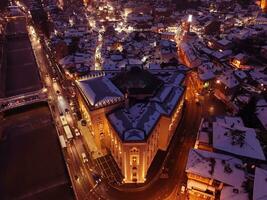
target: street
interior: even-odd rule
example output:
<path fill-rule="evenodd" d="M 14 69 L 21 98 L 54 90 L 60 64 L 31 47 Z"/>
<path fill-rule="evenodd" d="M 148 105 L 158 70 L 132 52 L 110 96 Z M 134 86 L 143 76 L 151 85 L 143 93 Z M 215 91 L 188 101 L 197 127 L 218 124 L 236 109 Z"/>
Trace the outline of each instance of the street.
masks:
<path fill-rule="evenodd" d="M 190 148 L 194 146 L 195 139 L 202 116 L 206 116 L 213 115 L 216 110 L 216 105 L 211 105 L 210 95 L 204 96 L 200 103 L 196 102 L 197 95 L 199 95 L 198 89 L 189 71 L 186 83 L 186 99 L 183 116 L 179 125 L 172 139 L 168 149 L 167 155 L 164 161 L 164 168 L 168 169 L 168 179 L 163 179 L 159 178 L 148 184 L 143 191 L 133 192 L 123 192 L 111 187 L 103 181 L 103 182 L 96 184 L 89 169 L 94 169 L 94 163 L 91 159 L 90 151 L 84 142 L 83 133 L 79 136 L 75 136 L 67 141 L 67 148 L 62 149 L 76 198 L 84 200 L 101 199 L 119 200 L 124 199 L 146 199 L 150 200 L 161 199 L 186 199 L 186 195 L 181 193 L 181 187 L 186 184 L 185 166 L 187 161 L 187 156 Z M 32 45 L 38 65 L 43 82 L 46 87 L 50 109 L 57 126 L 58 134 L 66 136 L 60 120 L 60 116 L 65 116 L 71 129 L 73 134 L 73 130 L 79 126 L 77 120 L 73 115 L 70 105 L 70 101 L 73 97 L 68 89 L 71 84 L 60 75 L 59 72 L 53 70 L 53 60 L 49 56 L 44 47 L 46 44 L 42 42 L 35 30 L 32 34 L 30 32 Z M 82 155 L 84 152 L 87 156 L 89 162 L 84 162 Z M 99 54 L 99 46 L 96 53 Z M 212 112 L 208 108 L 213 107 Z M 97 55 L 96 60 L 101 55 Z M 100 67 L 96 63 L 96 68 Z M 99 40 L 101 44 L 101 36 Z"/>
<path fill-rule="evenodd" d="M 78 126 L 74 122 L 73 116 L 69 104 L 67 100 L 69 97 L 67 96 L 65 91 L 55 79 L 55 75 L 52 70 L 45 52 L 39 40 L 35 36 L 31 36 L 31 40 L 33 49 L 35 54 L 39 69 L 41 73 L 44 84 L 47 88 L 48 95 L 50 108 L 54 108 L 55 109 L 50 109 L 54 118 L 56 122 L 57 128 L 59 135 L 66 135 L 60 121 L 60 115 L 67 115 L 68 122 L 71 127 Z M 84 145 L 82 136 L 75 136 L 74 138 L 68 141 L 67 148 L 63 150 L 64 155 L 66 164 L 70 175 L 75 194 L 78 199 L 100 199 L 99 195 L 95 193 L 94 188 L 95 184 L 91 174 L 89 174 L 89 169 L 93 167 L 91 161 L 87 163 L 83 163 L 81 155 L 83 152 L 87 152 Z M 70 114 L 65 112 L 65 108 L 69 110 Z M 57 91 L 60 91 L 60 95 L 57 94 Z"/>

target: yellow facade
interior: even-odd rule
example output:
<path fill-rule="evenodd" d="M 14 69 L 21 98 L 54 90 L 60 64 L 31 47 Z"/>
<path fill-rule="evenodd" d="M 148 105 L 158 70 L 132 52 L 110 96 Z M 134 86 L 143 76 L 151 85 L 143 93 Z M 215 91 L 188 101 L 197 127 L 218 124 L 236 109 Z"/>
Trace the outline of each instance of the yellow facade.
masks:
<path fill-rule="evenodd" d="M 216 181 L 216 180 L 205 177 L 192 173 L 187 173 L 187 177 L 188 179 L 187 183 L 188 195 L 190 200 L 205 199 L 211 200 L 216 199 L 216 193 L 222 190 L 224 184 L 221 182 Z"/>
<path fill-rule="evenodd" d="M 267 13 L 267 0 L 261 0 L 261 8 L 263 11 L 263 12 Z"/>
<path fill-rule="evenodd" d="M 82 113 L 83 118 L 86 120 L 90 130 L 92 130 L 92 134 L 94 137 L 95 142 L 99 150 L 105 151 L 106 147 L 105 134 L 107 134 L 109 129 L 107 119 L 105 114 L 116 108 L 121 106 L 123 102 L 119 102 L 110 106 L 104 107 L 98 109 L 94 109 L 90 110 L 89 106 L 85 101 L 81 94 L 78 92 L 77 94 L 79 106 Z"/>
<path fill-rule="evenodd" d="M 140 142 L 126 142 L 122 141 L 117 132 L 108 121 L 106 114 L 115 109 L 124 105 L 124 101 L 98 109 L 90 109 L 82 96 L 78 93 L 77 95 L 79 104 L 83 117 L 87 122 L 87 124 L 92 131 L 97 148 L 102 151 L 103 154 L 111 153 L 124 176 L 124 183 L 141 183 L 145 182 L 148 169 L 156 154 L 159 149 L 166 150 L 180 120 L 184 101 L 184 97 L 182 97 L 170 117 L 162 115 L 147 139 Z"/>
<path fill-rule="evenodd" d="M 149 138 L 145 141 L 136 143 L 128 142 L 127 143 L 122 141 L 111 124 L 108 123 L 109 129 L 108 138 L 106 138 L 106 145 L 109 149 L 113 157 L 116 161 L 124 176 L 124 183 L 130 183 L 134 182 L 141 183 L 145 182 L 147 172 L 156 154 L 159 149 L 166 150 L 175 131 L 181 117 L 184 100 L 183 101 L 183 97 L 170 117 L 162 116 L 150 134 Z"/>

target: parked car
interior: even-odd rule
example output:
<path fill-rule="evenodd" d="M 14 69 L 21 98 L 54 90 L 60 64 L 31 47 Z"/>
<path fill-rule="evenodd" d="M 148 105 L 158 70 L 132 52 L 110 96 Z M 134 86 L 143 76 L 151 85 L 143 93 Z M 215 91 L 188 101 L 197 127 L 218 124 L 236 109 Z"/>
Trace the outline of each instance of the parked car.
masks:
<path fill-rule="evenodd" d="M 85 153 L 84 152 L 80 155 L 82 155 L 83 164 L 84 163 L 88 162 L 88 159 Z"/>
<path fill-rule="evenodd" d="M 183 185 L 181 187 L 180 193 L 183 194 L 185 193 L 186 187 L 187 186 Z"/>
<path fill-rule="evenodd" d="M 81 135 L 78 129 L 77 128 L 73 131 L 75 131 L 75 135 L 78 136 L 80 136 Z"/>

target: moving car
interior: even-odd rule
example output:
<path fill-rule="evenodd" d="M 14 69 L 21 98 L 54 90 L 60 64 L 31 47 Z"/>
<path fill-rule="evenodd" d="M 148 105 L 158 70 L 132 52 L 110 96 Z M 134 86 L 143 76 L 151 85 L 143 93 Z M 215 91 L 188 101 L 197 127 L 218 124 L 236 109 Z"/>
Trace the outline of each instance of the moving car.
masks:
<path fill-rule="evenodd" d="M 185 193 L 186 188 L 183 184 L 181 187 L 181 189 L 180 193 L 183 194 Z"/>
<path fill-rule="evenodd" d="M 83 164 L 84 163 L 88 162 L 88 159 L 85 153 L 84 152 L 80 155 L 82 155 Z"/>

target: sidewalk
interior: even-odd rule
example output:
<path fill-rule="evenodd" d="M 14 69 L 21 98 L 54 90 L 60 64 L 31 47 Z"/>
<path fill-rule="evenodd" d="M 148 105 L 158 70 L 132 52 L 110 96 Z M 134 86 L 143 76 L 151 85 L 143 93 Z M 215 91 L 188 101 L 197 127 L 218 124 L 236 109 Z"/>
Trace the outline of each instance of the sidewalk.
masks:
<path fill-rule="evenodd" d="M 94 159 L 94 160 L 100 157 L 104 156 L 97 148 L 97 147 L 94 141 L 94 138 L 90 130 L 87 126 L 83 126 L 81 125 L 81 121 L 78 121 L 78 127 L 82 135 L 83 136 L 90 151 L 92 159 Z"/>

